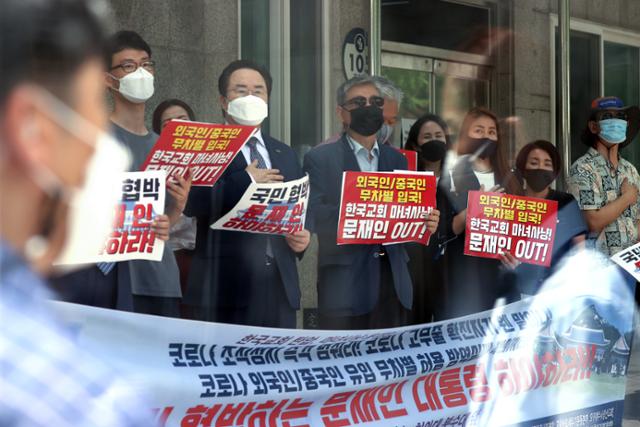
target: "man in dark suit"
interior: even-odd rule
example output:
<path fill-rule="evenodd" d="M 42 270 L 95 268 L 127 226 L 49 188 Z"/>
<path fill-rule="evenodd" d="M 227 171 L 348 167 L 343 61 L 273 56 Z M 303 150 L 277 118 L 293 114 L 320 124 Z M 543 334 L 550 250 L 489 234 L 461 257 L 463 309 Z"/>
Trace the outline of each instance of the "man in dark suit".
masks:
<path fill-rule="evenodd" d="M 346 82 L 338 89 L 337 98 L 338 103 L 337 112 L 347 130 L 337 142 L 317 146 L 306 154 L 304 161 L 304 169 L 310 176 L 309 221 L 319 240 L 318 275 L 318 293 L 319 323 L 321 329 L 363 329 L 392 327 L 406 325 L 413 298 L 412 283 L 407 265 L 408 257 L 404 244 L 384 246 L 380 245 L 336 245 L 343 171 L 390 171 L 407 168 L 406 158 L 394 148 L 376 141 L 376 132 L 382 127 L 384 99 L 375 80 L 367 76 L 353 78 Z M 435 211 L 427 220 L 429 231 L 434 232 L 438 223 L 439 212 Z"/>
<path fill-rule="evenodd" d="M 213 188 L 204 187 L 192 188 L 184 214 L 197 217 L 197 231 L 196 246 L 184 302 L 189 308 L 194 319 L 246 325 L 289 328 L 296 328 L 295 312 L 300 307 L 300 293 L 296 261 L 309 244 L 310 234 L 307 229 L 284 237 L 233 231 L 212 230 L 209 225 L 233 208 L 252 182 L 264 183 L 295 180 L 303 176 L 294 151 L 288 146 L 266 135 L 260 129 L 245 145 Z M 267 104 L 272 82 L 268 71 L 254 63 L 244 60 L 237 60 L 228 65 L 219 77 L 220 103 L 227 123 L 259 126 L 268 114 Z"/>

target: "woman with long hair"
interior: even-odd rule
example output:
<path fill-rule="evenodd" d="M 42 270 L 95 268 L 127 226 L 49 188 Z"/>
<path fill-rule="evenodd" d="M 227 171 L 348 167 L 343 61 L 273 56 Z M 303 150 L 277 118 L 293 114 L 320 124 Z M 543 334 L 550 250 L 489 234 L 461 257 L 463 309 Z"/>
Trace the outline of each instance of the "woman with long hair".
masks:
<path fill-rule="evenodd" d="M 518 194 L 519 185 L 509 170 L 506 159 L 506 146 L 502 143 L 498 117 L 487 108 L 477 107 L 468 112 L 462 123 L 456 146 L 458 160 L 452 169 L 443 174 L 443 184 L 452 207 L 450 226 L 454 236 L 447 244 L 448 274 L 446 312 L 447 317 L 457 317 L 493 308 L 496 299 L 507 295 L 512 291 L 504 277 L 500 260 L 473 257 L 464 255 L 465 233 L 468 191 L 480 191 L 503 192 Z"/>

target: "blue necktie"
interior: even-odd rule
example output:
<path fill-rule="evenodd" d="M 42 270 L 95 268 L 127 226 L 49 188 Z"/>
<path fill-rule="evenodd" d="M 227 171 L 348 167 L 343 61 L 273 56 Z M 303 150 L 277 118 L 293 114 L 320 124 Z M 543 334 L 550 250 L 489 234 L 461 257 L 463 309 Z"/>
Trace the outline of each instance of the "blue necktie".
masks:
<path fill-rule="evenodd" d="M 96 264 L 97 268 L 106 276 L 107 275 L 112 271 L 116 264 L 115 262 L 101 262 Z"/>
<path fill-rule="evenodd" d="M 251 162 L 257 160 L 259 169 L 267 169 L 266 163 L 263 157 L 260 153 L 257 148 L 257 143 L 260 141 L 255 137 L 251 137 L 248 143 L 250 150 L 250 158 Z"/>
<path fill-rule="evenodd" d="M 248 143 L 250 150 L 250 159 L 252 163 L 256 160 L 258 161 L 257 167 L 260 169 L 267 169 L 267 166 L 265 160 L 258 150 L 257 147 L 257 143 L 260 141 L 255 137 L 251 137 Z M 273 258 L 273 251 L 270 239 L 267 240 L 266 254 L 268 258 Z"/>

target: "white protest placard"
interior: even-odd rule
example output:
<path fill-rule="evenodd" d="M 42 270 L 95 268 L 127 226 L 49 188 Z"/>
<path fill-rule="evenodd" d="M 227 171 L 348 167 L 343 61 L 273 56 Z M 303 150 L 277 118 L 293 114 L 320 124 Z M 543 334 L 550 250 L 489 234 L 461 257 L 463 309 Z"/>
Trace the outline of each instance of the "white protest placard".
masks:
<path fill-rule="evenodd" d="M 218 230 L 239 231 L 264 234 L 276 234 L 281 235 L 293 233 L 304 229 L 309 193 L 309 180 L 306 176 L 297 180 L 278 183 L 252 183 L 234 208 L 213 224 L 210 228 Z"/>
<path fill-rule="evenodd" d="M 166 173 L 163 169 L 143 172 L 127 172 L 113 178 L 121 188 L 120 202 L 115 206 L 113 229 L 106 239 L 104 245 L 96 253 L 87 252 L 67 254 L 55 264 L 61 265 L 106 262 L 113 262 L 139 259 L 161 261 L 165 242 L 159 239 L 150 227 L 155 217 L 164 213 L 166 190 Z"/>
<path fill-rule="evenodd" d="M 611 260 L 621 267 L 634 277 L 636 280 L 640 280 L 640 243 L 638 243 L 621 251 L 611 257 Z"/>

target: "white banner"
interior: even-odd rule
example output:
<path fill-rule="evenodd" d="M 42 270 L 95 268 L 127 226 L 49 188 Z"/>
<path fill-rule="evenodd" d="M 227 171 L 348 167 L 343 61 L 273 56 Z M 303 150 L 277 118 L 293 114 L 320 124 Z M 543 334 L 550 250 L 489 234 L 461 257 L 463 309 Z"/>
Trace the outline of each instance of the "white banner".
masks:
<path fill-rule="evenodd" d="M 55 311 L 76 331 L 79 344 L 112 363 L 148 396 L 160 425 L 189 427 L 244 426 L 314 427 L 319 426 L 456 426 L 545 425 L 621 425 L 634 300 L 614 266 L 603 267 L 580 257 L 572 267 L 583 266 L 579 273 L 570 271 L 538 297 L 467 317 L 437 323 L 385 330 L 355 331 L 285 330 L 209 323 L 154 317 L 54 302 Z M 582 275 L 598 282 L 598 286 L 587 286 Z M 582 282 L 567 285 L 571 276 Z"/>
<path fill-rule="evenodd" d="M 267 234 L 290 234 L 304 229 L 309 195 L 309 180 L 306 176 L 297 180 L 279 183 L 252 183 L 245 192 L 234 208 L 221 218 L 211 225 L 211 229 Z"/>

